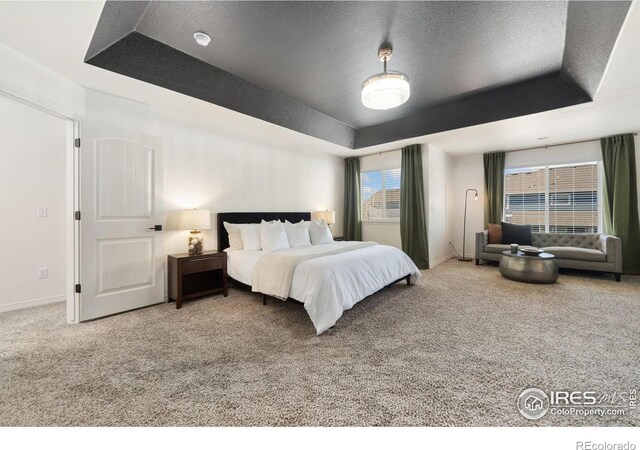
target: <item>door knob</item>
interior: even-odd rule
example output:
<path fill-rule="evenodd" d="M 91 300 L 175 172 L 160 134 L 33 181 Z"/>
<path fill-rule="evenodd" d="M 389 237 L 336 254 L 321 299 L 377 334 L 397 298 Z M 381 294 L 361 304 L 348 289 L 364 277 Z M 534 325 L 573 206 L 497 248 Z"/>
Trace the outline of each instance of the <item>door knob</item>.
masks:
<path fill-rule="evenodd" d="M 162 231 L 162 225 L 155 225 L 154 227 L 150 227 L 149 230 L 158 231 Z"/>

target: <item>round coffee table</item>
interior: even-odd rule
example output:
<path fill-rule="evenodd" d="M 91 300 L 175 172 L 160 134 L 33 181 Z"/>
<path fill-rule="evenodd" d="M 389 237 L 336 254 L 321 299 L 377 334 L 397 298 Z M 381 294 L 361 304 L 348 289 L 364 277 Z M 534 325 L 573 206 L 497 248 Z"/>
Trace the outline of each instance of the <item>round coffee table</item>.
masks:
<path fill-rule="evenodd" d="M 559 277 L 559 272 L 554 255 L 547 253 L 542 253 L 537 256 L 528 256 L 520 251 L 514 254 L 509 251 L 504 251 L 499 266 L 500 272 L 503 277 L 511 280 L 530 283 L 545 284 L 555 283 Z"/>

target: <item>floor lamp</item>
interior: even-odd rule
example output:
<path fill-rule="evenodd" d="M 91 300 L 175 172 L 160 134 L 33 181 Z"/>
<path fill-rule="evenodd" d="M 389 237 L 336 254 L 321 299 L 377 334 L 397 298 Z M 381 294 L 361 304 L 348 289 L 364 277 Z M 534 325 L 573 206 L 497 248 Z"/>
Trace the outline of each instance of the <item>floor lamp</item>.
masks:
<path fill-rule="evenodd" d="M 474 191 L 475 193 L 474 200 L 478 200 L 478 193 L 476 189 L 467 189 L 465 192 L 465 203 L 464 214 L 463 237 L 463 250 L 462 257 L 457 258 L 460 261 L 470 261 L 473 259 L 471 258 L 466 258 L 465 255 L 466 233 L 466 224 L 467 206 L 468 192 L 470 191 Z"/>

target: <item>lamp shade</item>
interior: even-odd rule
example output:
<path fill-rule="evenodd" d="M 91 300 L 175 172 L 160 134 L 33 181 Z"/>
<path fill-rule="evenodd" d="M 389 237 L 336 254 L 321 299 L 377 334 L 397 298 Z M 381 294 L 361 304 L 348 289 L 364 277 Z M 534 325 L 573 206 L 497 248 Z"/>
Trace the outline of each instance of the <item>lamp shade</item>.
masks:
<path fill-rule="evenodd" d="M 185 230 L 207 230 L 211 229 L 211 225 L 210 210 L 205 210 L 191 209 L 189 210 L 184 210 L 180 211 L 179 224 L 180 229 Z"/>
<path fill-rule="evenodd" d="M 335 211 L 332 211 L 326 210 L 324 211 L 319 211 L 312 213 L 312 218 L 317 221 L 324 220 L 327 224 L 331 224 L 335 223 Z"/>
<path fill-rule="evenodd" d="M 407 76 L 399 72 L 386 71 L 386 72 L 377 74 L 365 80 L 362 86 L 362 101 L 363 105 L 370 109 L 383 110 L 394 108 L 403 104 L 410 98 L 410 84 Z"/>

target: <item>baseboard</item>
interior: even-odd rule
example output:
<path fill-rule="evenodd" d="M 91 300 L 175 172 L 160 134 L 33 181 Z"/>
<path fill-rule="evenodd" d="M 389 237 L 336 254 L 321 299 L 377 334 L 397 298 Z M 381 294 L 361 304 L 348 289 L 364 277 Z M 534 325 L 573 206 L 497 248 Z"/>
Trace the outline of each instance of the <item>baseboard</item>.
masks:
<path fill-rule="evenodd" d="M 451 253 L 446 256 L 436 261 L 430 263 L 429 267 L 432 268 L 433 268 L 438 265 L 445 262 L 446 261 L 453 258 L 455 255 L 455 253 Z"/>
<path fill-rule="evenodd" d="M 23 301 L 0 305 L 0 313 L 15 310 L 22 309 L 54 303 L 66 301 L 66 295 L 58 295 L 60 296 L 55 296 Z"/>

